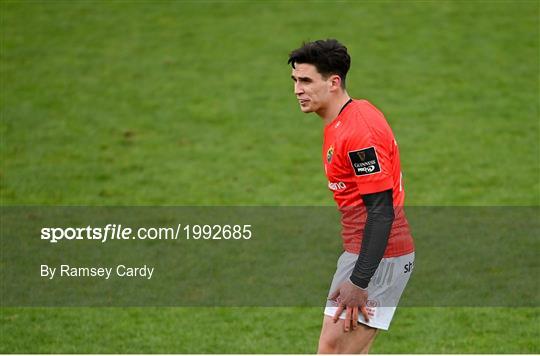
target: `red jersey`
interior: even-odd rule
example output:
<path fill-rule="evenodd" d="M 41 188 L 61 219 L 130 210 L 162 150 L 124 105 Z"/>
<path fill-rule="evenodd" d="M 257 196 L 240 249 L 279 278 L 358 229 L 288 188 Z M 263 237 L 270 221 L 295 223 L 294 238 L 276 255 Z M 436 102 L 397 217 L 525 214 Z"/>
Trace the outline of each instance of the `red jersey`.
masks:
<path fill-rule="evenodd" d="M 414 252 L 414 246 L 408 223 L 403 210 L 404 198 L 399 152 L 393 133 L 382 113 L 367 100 L 352 100 L 342 111 L 324 130 L 323 161 L 328 182 L 328 188 L 333 192 L 334 198 L 341 213 L 342 235 L 345 251 L 359 254 L 367 213 L 361 195 L 380 192 L 392 189 L 395 216 L 384 257 L 395 257 Z"/>

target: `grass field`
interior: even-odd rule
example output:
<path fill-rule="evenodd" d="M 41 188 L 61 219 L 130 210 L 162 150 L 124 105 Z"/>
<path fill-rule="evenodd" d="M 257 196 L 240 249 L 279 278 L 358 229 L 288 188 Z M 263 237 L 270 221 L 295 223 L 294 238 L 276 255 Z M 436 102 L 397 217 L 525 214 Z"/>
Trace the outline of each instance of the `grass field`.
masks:
<path fill-rule="evenodd" d="M 108 353 L 112 352 L 137 353 L 315 353 L 320 330 L 321 308 L 134 308 L 124 309 L 66 308 L 62 309 L 31 309 L 9 310 L 3 313 L 3 333 L 2 352 L 67 353 Z M 404 308 L 398 311 L 392 326 L 393 330 L 379 335 L 372 351 L 378 353 L 532 353 L 538 352 L 538 330 L 531 321 L 539 318 L 537 309 L 521 309 L 517 312 L 503 308 Z"/>
<path fill-rule="evenodd" d="M 294 99 L 286 61 L 288 52 L 305 40 L 334 37 L 346 44 L 354 60 L 347 82 L 351 96 L 368 99 L 384 111 L 399 142 L 408 206 L 483 206 L 540 205 L 539 42 L 539 5 L 538 1 L 298 2 L 289 1 L 235 2 L 1 1 L 0 124 L 0 196 L 2 205 L 333 205 L 320 164 L 321 124 L 319 117 L 301 114 Z M 0 353 L 140 353 L 216 353 L 314 353 L 322 316 L 319 308 L 1 308 Z M 382 353 L 539 353 L 540 317 L 539 308 L 400 308 L 389 333 L 381 333 L 372 351 Z"/>

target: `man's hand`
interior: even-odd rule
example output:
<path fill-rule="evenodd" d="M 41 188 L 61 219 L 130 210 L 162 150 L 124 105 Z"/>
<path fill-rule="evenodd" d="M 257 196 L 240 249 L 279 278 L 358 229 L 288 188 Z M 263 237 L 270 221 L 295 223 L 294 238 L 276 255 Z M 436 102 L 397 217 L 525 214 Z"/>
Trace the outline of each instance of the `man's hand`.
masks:
<path fill-rule="evenodd" d="M 351 324 L 354 331 L 357 327 L 358 314 L 359 308 L 367 323 L 369 320 L 367 311 L 365 307 L 368 296 L 367 291 L 355 285 L 351 281 L 347 280 L 339 286 L 339 288 L 328 298 L 339 303 L 338 308 L 333 318 L 335 324 L 338 320 L 342 312 L 346 309 L 346 317 L 344 321 L 344 331 L 347 332 L 351 329 Z"/>

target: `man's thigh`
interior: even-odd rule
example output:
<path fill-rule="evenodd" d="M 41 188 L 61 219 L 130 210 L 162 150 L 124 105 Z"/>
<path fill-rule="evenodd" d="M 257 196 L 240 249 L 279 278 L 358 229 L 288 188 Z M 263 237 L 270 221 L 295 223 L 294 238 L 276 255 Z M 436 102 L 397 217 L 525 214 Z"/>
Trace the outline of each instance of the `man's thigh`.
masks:
<path fill-rule="evenodd" d="M 367 353 L 377 333 L 377 329 L 369 327 L 359 323 L 357 329 L 345 332 L 343 326 L 344 320 L 340 319 L 337 323 L 333 322 L 332 317 L 325 315 L 323 320 L 323 324 L 319 341 L 318 353 L 344 353 L 348 354 Z"/>

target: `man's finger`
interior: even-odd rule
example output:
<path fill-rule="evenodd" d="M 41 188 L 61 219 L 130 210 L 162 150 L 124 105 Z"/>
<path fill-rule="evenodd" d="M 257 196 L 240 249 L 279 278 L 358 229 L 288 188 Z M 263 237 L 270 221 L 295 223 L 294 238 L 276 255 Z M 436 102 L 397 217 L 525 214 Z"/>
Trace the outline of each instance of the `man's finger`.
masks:
<path fill-rule="evenodd" d="M 369 316 L 367 310 L 365 306 L 361 306 L 360 310 L 366 322 L 369 322 Z"/>
<path fill-rule="evenodd" d="M 337 309 L 335 314 L 333 318 L 333 322 L 335 323 L 339 320 L 339 316 L 340 316 L 344 309 L 344 305 L 342 304 L 340 304 Z"/>
<path fill-rule="evenodd" d="M 356 305 L 353 309 L 352 318 L 352 329 L 355 330 L 357 329 L 358 325 L 358 308 Z"/>
<path fill-rule="evenodd" d="M 347 307 L 346 310 L 346 317 L 344 321 L 344 331 L 347 332 L 350 330 L 351 321 L 352 315 L 352 309 L 351 307 Z"/>
<path fill-rule="evenodd" d="M 338 288 L 337 290 L 332 293 L 328 299 L 329 300 L 333 300 L 335 301 L 337 297 L 338 297 L 340 293 L 340 289 Z"/>

